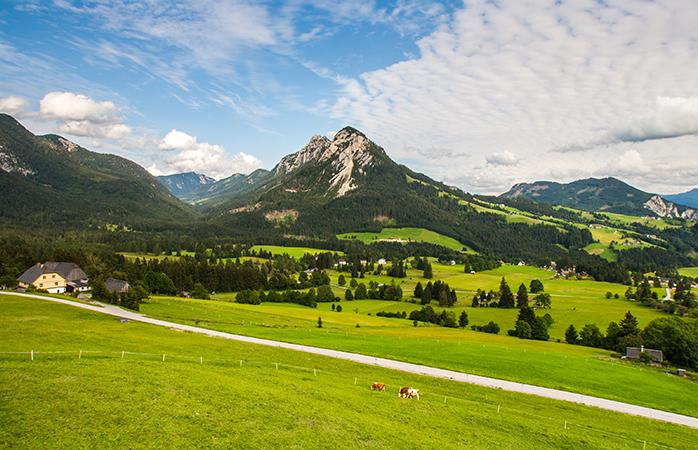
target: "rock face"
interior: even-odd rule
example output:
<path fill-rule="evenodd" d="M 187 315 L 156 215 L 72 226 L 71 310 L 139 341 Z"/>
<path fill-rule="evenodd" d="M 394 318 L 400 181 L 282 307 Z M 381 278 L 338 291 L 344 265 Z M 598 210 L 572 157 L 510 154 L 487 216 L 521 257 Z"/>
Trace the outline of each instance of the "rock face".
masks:
<path fill-rule="evenodd" d="M 314 135 L 306 146 L 298 152 L 284 157 L 271 172 L 275 175 L 287 175 L 302 169 L 310 170 L 315 169 L 321 172 L 313 178 L 313 186 L 297 186 L 293 184 L 285 187 L 286 192 L 307 192 L 317 186 L 329 183 L 329 189 L 325 189 L 325 196 L 330 195 L 338 198 L 357 188 L 356 178 L 364 173 L 364 168 L 376 163 L 376 154 L 384 154 L 383 150 L 367 139 L 365 135 L 352 128 L 348 127 L 338 132 L 331 141 L 323 136 Z"/>
<path fill-rule="evenodd" d="M 157 177 L 168 189 L 171 193 L 180 198 L 204 186 L 212 184 L 216 182 L 216 180 L 205 175 L 192 172 Z"/>
<path fill-rule="evenodd" d="M 681 212 L 675 203 L 665 202 L 660 196 L 656 195 L 644 204 L 645 208 L 655 213 L 660 217 L 677 218 L 682 218 L 694 221 L 698 221 L 698 211 L 690 208 L 687 208 Z"/>

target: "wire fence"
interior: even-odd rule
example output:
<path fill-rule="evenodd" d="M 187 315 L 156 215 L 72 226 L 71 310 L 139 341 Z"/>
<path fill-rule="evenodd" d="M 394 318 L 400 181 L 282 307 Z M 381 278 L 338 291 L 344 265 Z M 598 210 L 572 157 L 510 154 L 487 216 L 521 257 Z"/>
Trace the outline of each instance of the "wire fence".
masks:
<path fill-rule="evenodd" d="M 52 356 L 50 355 L 61 356 L 76 355 L 78 359 L 86 358 L 91 355 L 122 359 L 137 357 L 146 357 L 165 362 L 169 362 L 173 360 L 183 361 L 189 361 L 199 364 L 212 363 L 236 366 L 241 368 L 249 366 L 273 366 L 276 370 L 287 369 L 310 372 L 315 376 L 322 375 L 339 377 L 348 380 L 353 379 L 353 385 L 368 383 L 368 380 L 352 376 L 323 370 L 274 362 L 224 358 L 217 358 L 198 356 L 178 355 L 163 353 L 150 353 L 122 351 L 80 350 L 58 351 L 31 351 L 0 351 L 0 356 L 10 357 L 14 356 L 21 357 L 16 359 L 27 361 L 46 361 L 53 358 L 41 358 L 42 355 Z M 681 450 L 677 448 L 657 443 L 577 423 L 560 418 L 549 417 L 499 404 L 482 402 L 458 397 L 429 392 L 424 394 L 420 392 L 420 396 L 440 401 L 446 404 L 450 402 L 467 403 L 478 407 L 491 409 L 497 415 L 505 412 L 527 416 L 559 424 L 565 430 L 574 428 L 589 432 L 597 433 L 624 441 L 637 444 L 637 449 L 658 448 L 672 450 Z M 385 384 L 386 388 L 398 390 L 403 386 Z"/>

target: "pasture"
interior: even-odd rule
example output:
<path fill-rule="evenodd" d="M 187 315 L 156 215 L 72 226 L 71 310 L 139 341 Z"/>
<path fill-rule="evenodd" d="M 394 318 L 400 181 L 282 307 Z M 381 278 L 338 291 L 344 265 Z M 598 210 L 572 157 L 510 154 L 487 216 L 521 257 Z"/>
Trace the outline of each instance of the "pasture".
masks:
<path fill-rule="evenodd" d="M 352 352 L 531 384 L 617 400 L 694 416 L 698 416 L 698 384 L 669 375 L 663 371 L 624 363 L 610 356 L 609 351 L 555 342 L 542 342 L 476 332 L 469 330 L 424 326 L 414 327 L 410 320 L 376 317 L 375 313 L 382 310 L 397 312 L 421 307 L 410 303 L 369 300 L 341 302 L 342 312 L 331 311 L 331 304 L 325 303 L 312 308 L 289 304 L 244 305 L 226 302 L 158 298 L 141 307 L 141 311 L 152 317 L 231 333 Z M 491 313 L 512 315 L 511 328 L 515 317 L 515 311 L 482 308 Z M 318 317 L 322 317 L 323 329 L 316 328 Z M 467 314 L 478 309 L 469 308 Z"/>
<path fill-rule="evenodd" d="M 316 253 L 320 253 L 329 252 L 326 250 L 302 247 L 289 247 L 266 245 L 256 245 L 250 249 L 258 252 L 262 250 L 270 252 L 275 255 L 281 255 L 286 254 L 297 259 L 301 258 L 304 254 L 308 253 L 313 255 Z M 341 252 L 332 252 L 337 254 L 342 255 L 344 254 Z"/>
<path fill-rule="evenodd" d="M 406 242 L 410 241 L 417 242 L 424 242 L 439 245 L 460 252 L 465 246 L 454 239 L 429 230 L 418 228 L 383 228 L 380 233 L 346 233 L 337 235 L 337 239 L 355 239 L 368 244 L 376 241 L 387 240 L 402 242 Z M 473 252 L 469 248 L 467 252 Z"/>
<path fill-rule="evenodd" d="M 199 448 L 329 448 L 336 449 L 383 448 L 448 449 L 523 448 L 552 449 L 698 448 L 693 429 L 578 405 L 377 368 L 319 356 L 208 337 L 135 322 L 122 322 L 101 314 L 34 299 L 0 295 L 0 404 L 0 446 L 10 448 Z M 423 393 L 420 400 L 398 398 L 397 392 L 401 386 L 414 386 Z M 369 390 L 375 380 L 388 384 L 386 393 Z"/>

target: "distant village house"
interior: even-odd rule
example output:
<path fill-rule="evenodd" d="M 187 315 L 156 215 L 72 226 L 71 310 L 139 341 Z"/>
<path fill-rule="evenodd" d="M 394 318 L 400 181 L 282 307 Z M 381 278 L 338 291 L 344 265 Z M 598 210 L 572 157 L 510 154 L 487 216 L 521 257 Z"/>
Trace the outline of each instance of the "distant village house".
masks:
<path fill-rule="evenodd" d="M 19 283 L 19 289 L 26 289 L 31 285 L 38 289 L 43 289 L 50 293 L 67 293 L 89 291 L 88 278 L 86 274 L 77 264 L 61 262 L 47 262 L 43 264 L 37 263 L 21 275 L 17 280 Z"/>
<path fill-rule="evenodd" d="M 108 291 L 112 294 L 115 290 L 119 294 L 127 292 L 132 288 L 128 282 L 121 280 L 109 278 L 105 281 L 105 285 Z"/>

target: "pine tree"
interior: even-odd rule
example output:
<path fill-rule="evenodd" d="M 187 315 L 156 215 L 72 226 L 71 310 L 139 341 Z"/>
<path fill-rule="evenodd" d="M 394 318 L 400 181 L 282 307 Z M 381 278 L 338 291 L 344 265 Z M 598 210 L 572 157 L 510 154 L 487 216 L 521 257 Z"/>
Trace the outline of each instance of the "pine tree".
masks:
<path fill-rule="evenodd" d="M 432 267 L 431 263 L 427 262 L 426 261 L 424 268 L 423 274 L 423 278 L 430 279 L 434 278 L 433 277 L 433 274 Z"/>
<path fill-rule="evenodd" d="M 417 285 L 416 285 L 413 293 L 414 297 L 419 298 L 421 298 L 423 292 L 423 288 L 420 281 L 419 283 L 418 281 Z"/>
<path fill-rule="evenodd" d="M 321 317 L 319 317 L 317 322 L 318 324 L 318 328 L 322 328 L 322 321 Z"/>
<path fill-rule="evenodd" d="M 578 339 L 578 333 L 575 328 L 574 325 L 570 325 L 565 332 L 565 338 L 568 344 L 576 344 Z"/>
<path fill-rule="evenodd" d="M 618 333 L 618 338 L 623 337 L 631 335 L 637 335 L 640 331 L 638 328 L 638 322 L 634 315 L 630 312 L 629 310 L 619 324 L 620 328 L 620 333 Z"/>
<path fill-rule="evenodd" d="M 521 283 L 519 287 L 516 298 L 516 307 L 520 309 L 524 307 L 528 306 L 528 302 L 529 300 L 528 295 L 528 291 L 525 285 L 526 284 Z"/>
<path fill-rule="evenodd" d="M 515 300 L 512 292 L 504 277 L 503 276 L 500 285 L 500 293 L 499 308 L 514 308 L 515 304 Z"/>
<path fill-rule="evenodd" d="M 459 317 L 459 320 L 458 320 L 460 328 L 465 328 L 469 323 L 469 319 L 467 314 L 464 310 Z"/>

